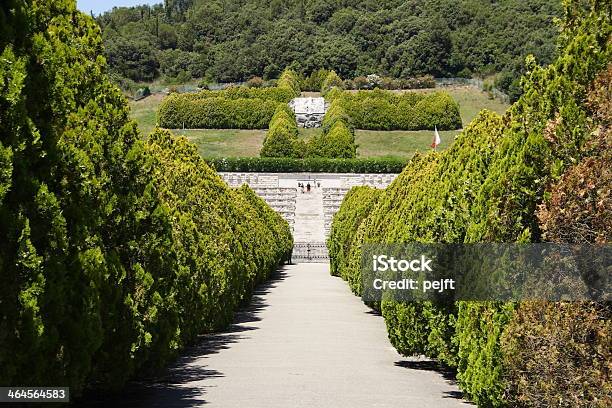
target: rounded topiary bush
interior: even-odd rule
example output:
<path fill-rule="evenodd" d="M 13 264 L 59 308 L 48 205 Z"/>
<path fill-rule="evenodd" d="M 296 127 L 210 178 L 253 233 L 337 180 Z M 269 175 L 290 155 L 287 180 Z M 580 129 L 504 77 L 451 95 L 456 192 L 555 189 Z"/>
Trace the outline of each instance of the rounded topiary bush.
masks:
<path fill-rule="evenodd" d="M 292 69 L 286 68 L 281 75 L 278 80 L 276 86 L 281 89 L 287 89 L 291 91 L 293 95 L 293 97 L 297 97 L 301 94 L 300 83 L 299 77 Z"/>
<path fill-rule="evenodd" d="M 294 113 L 288 105 L 283 104 L 278 106 L 270 122 L 268 131 L 260 153 L 260 157 L 297 158 L 303 156 L 304 150 L 298 139 L 298 131 L 297 124 Z"/>

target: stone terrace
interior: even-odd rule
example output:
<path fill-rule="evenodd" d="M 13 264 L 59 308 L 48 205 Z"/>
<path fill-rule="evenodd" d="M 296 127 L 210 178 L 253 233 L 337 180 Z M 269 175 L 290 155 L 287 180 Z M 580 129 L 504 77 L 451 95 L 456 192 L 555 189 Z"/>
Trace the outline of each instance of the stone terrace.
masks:
<path fill-rule="evenodd" d="M 296 243 L 323 243 L 329 234 L 333 217 L 338 210 L 346 193 L 354 186 L 360 186 L 365 185 L 377 188 L 385 188 L 396 178 L 396 174 L 305 173 L 229 173 L 223 172 L 219 174 L 232 187 L 238 187 L 246 183 L 275 210 L 283 216 L 291 225 Z M 298 184 L 311 185 L 311 192 L 298 187 Z"/>

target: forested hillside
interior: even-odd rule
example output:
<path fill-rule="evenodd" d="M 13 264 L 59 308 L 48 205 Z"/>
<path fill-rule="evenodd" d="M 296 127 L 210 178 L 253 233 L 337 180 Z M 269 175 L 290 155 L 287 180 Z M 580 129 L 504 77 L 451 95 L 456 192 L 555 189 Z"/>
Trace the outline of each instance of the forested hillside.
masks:
<path fill-rule="evenodd" d="M 525 56 L 532 53 L 540 63 L 549 64 L 555 52 L 554 39 L 557 33 L 553 20 L 561 12 L 558 0 L 505 0 L 497 1 L 475 0 L 288 0 L 165 0 L 165 6 L 118 8 L 99 17 L 98 21 L 103 29 L 107 55 L 112 69 L 121 76 L 139 81 L 148 81 L 160 76 L 182 80 L 204 77 L 219 81 L 242 81 L 254 76 L 276 78 L 286 66 L 307 74 L 320 68 L 334 69 L 341 77 L 347 78 L 374 73 L 396 77 L 411 77 L 426 74 L 437 76 L 465 76 L 498 73 L 497 86 L 516 94 L 519 74 L 523 69 Z"/>

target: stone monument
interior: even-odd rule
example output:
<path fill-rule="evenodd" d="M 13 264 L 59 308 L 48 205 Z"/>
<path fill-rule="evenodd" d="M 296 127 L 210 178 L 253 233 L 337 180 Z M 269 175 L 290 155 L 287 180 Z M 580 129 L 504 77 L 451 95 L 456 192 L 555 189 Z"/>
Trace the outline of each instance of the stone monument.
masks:
<path fill-rule="evenodd" d="M 327 108 L 327 104 L 324 98 L 320 97 L 299 97 L 292 100 L 289 105 L 295 113 L 298 126 L 306 128 L 313 128 L 320 127 L 322 122 L 323 116 L 325 115 Z"/>

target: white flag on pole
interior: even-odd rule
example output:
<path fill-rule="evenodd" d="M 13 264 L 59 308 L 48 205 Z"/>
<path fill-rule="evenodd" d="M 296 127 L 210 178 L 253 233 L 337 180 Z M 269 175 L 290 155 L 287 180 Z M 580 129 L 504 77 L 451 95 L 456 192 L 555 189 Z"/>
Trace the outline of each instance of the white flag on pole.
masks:
<path fill-rule="evenodd" d="M 435 126 L 434 137 L 431 146 L 435 150 L 437 146 L 441 144 L 441 139 L 437 129 L 437 126 Z"/>

